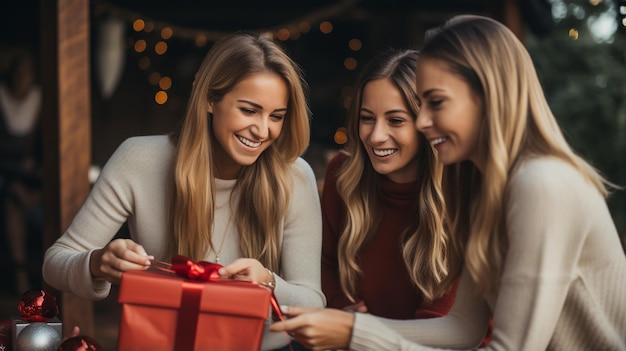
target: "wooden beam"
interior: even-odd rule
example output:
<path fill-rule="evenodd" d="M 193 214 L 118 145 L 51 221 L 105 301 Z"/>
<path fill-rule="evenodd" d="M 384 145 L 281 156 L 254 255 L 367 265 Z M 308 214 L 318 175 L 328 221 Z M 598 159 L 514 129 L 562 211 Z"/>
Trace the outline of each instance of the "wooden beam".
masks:
<path fill-rule="evenodd" d="M 91 117 L 89 51 L 90 28 L 89 21 L 89 0 L 40 0 L 42 32 L 41 49 L 43 97 L 44 155 L 45 178 L 44 183 L 44 248 L 49 247 L 67 227 L 89 193 L 90 187 L 88 176 L 91 154 Z M 82 334 L 93 335 L 93 303 L 81 299 L 70 293 L 63 292 L 60 300 L 61 316 L 63 323 L 64 335 L 69 335 L 74 326 L 79 326 Z"/>

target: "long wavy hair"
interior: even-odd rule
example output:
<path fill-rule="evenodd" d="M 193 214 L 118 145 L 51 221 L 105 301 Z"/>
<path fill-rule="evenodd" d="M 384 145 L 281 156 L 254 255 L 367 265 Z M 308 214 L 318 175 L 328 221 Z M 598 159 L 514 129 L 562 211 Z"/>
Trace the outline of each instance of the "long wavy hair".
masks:
<path fill-rule="evenodd" d="M 395 85 L 401 93 L 415 120 L 419 109 L 415 89 L 415 72 L 418 52 L 414 50 L 397 50 L 391 49 L 378 55 L 361 73 L 356 85 L 347 120 L 348 143 L 345 151 L 351 155 L 338 171 L 337 190 L 347 206 L 345 225 L 338 244 L 339 270 L 340 280 L 343 291 L 353 301 L 362 272 L 359 265 L 359 253 L 366 242 L 376 231 L 380 222 L 380 175 L 374 170 L 364 145 L 360 142 L 359 131 L 360 112 L 363 91 L 366 85 L 373 80 L 387 79 Z M 444 293 L 439 284 L 448 273 L 448 236 L 444 228 L 444 206 L 441 188 L 442 166 L 435 158 L 433 150 L 420 132 L 419 147 L 415 162 L 420 174 L 418 178 L 419 195 L 414 207 L 419 214 L 403 234 L 403 257 L 412 281 L 428 301 Z"/>
<path fill-rule="evenodd" d="M 233 194 L 239 194 L 239 203 L 234 217 L 240 237 L 240 247 L 243 257 L 256 258 L 272 271 L 280 271 L 281 227 L 289 200 L 288 190 L 292 183 L 289 170 L 290 166 L 307 148 L 310 135 L 309 117 L 310 113 L 306 96 L 308 87 L 304 81 L 301 69 L 276 42 L 260 34 L 252 33 L 236 33 L 214 44 L 203 61 L 195 77 L 184 120 L 180 130 L 172 136 L 176 147 L 173 191 L 171 195 L 170 218 L 173 234 L 168 242 L 167 253 L 177 253 L 196 259 L 202 259 L 212 247 L 212 232 L 215 208 L 215 168 L 212 145 L 215 141 L 207 113 L 208 102 L 218 102 L 241 81 L 250 75 L 261 72 L 270 72 L 282 77 L 288 87 L 289 100 L 281 134 L 270 147 L 263 152 L 255 163 L 242 169 L 238 177 Z"/>
<path fill-rule="evenodd" d="M 509 175 L 524 158 L 531 156 L 552 156 L 566 161 L 578 170 L 606 197 L 612 184 L 606 181 L 595 169 L 572 150 L 563 135 L 546 99 L 531 58 L 525 47 L 506 26 L 490 18 L 471 15 L 462 15 L 449 20 L 444 26 L 431 32 L 421 53 L 421 57 L 433 58 L 445 63 L 448 69 L 466 82 L 477 96 L 482 96 L 484 109 L 478 139 L 477 152 L 485 164 L 482 174 L 469 160 L 444 167 L 444 192 L 454 240 L 455 252 L 464 256 L 465 263 L 480 292 L 487 297 L 496 295 L 501 273 L 508 248 L 505 218 L 505 208 Z"/>

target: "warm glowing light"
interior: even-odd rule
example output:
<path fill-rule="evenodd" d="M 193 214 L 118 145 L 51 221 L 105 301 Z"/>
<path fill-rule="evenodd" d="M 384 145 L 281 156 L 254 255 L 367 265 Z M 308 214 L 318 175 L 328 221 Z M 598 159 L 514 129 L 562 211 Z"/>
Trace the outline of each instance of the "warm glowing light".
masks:
<path fill-rule="evenodd" d="M 155 95 L 155 102 L 160 105 L 162 105 L 166 103 L 168 99 L 168 96 L 166 92 L 164 91 L 158 91 Z"/>
<path fill-rule="evenodd" d="M 358 39 L 354 38 L 349 41 L 349 48 L 354 51 L 359 51 L 362 47 L 362 42 Z"/>
<path fill-rule="evenodd" d="M 145 23 L 142 19 L 138 19 L 133 22 L 133 31 L 134 29 L 137 33 L 138 32 L 142 31 L 145 27 Z"/>
<path fill-rule="evenodd" d="M 299 39 L 301 34 L 296 28 L 292 28 L 290 31 L 290 39 L 295 40 Z"/>
<path fill-rule="evenodd" d="M 341 145 L 346 143 L 348 140 L 347 131 L 345 127 L 341 127 L 337 129 L 334 135 L 334 140 L 337 144 Z"/>
<path fill-rule="evenodd" d="M 621 7 L 620 5 L 619 11 L 621 15 L 626 15 L 626 5 L 622 5 Z"/>
<path fill-rule="evenodd" d="M 325 22 L 320 23 L 319 27 L 321 32 L 325 34 L 327 34 L 331 33 L 333 29 L 333 25 L 329 22 L 327 21 L 323 21 Z"/>
<path fill-rule="evenodd" d="M 594 6 L 595 6 L 601 3 L 603 1 L 601 0 L 589 0 L 589 3 Z"/>
<path fill-rule="evenodd" d="M 352 102 L 352 97 L 348 96 L 343 98 L 343 106 L 346 110 L 349 109 Z"/>
<path fill-rule="evenodd" d="M 344 60 L 344 67 L 349 70 L 355 70 L 358 65 L 357 60 L 351 57 L 349 57 Z"/>
<path fill-rule="evenodd" d="M 195 45 L 198 47 L 203 47 L 207 45 L 208 40 L 205 34 L 198 34 L 195 38 Z"/>
<path fill-rule="evenodd" d="M 310 31 L 311 27 L 310 23 L 306 22 L 300 22 L 298 25 L 298 30 L 303 33 L 307 33 Z"/>
<path fill-rule="evenodd" d="M 161 74 L 157 72 L 152 72 L 148 77 L 148 82 L 149 80 L 150 84 L 155 85 L 159 84 L 159 82 L 161 78 Z"/>
<path fill-rule="evenodd" d="M 290 38 L 290 33 L 288 29 L 284 28 L 282 28 L 277 31 L 276 36 L 279 40 L 284 41 L 285 41 Z"/>
<path fill-rule="evenodd" d="M 159 81 L 159 87 L 163 90 L 168 90 L 170 89 L 172 85 L 172 81 L 170 77 L 164 76 Z"/>
<path fill-rule="evenodd" d="M 579 31 L 573 28 L 571 29 L 570 29 L 568 34 L 571 39 L 577 40 L 579 35 Z"/>
<path fill-rule="evenodd" d="M 169 39 L 173 36 L 173 32 L 172 28 L 168 27 L 166 27 L 161 30 L 161 37 L 165 40 Z"/>
<path fill-rule="evenodd" d="M 626 18 L 623 18 L 621 22 L 622 24 L 622 26 L 626 27 Z"/>
<path fill-rule="evenodd" d="M 141 39 L 139 40 L 137 40 L 134 45 L 134 50 L 139 53 L 140 53 L 146 50 L 147 45 L 145 40 Z"/>
<path fill-rule="evenodd" d="M 166 42 L 162 41 L 159 41 L 155 46 L 155 52 L 159 55 L 163 55 L 166 51 L 167 53 L 168 46 Z"/>
<path fill-rule="evenodd" d="M 144 70 L 150 67 L 151 63 L 150 59 L 149 58 L 144 56 L 145 57 L 140 58 L 138 62 L 138 64 L 139 68 Z"/>
<path fill-rule="evenodd" d="M 152 22 L 146 22 L 145 25 L 144 31 L 148 33 L 152 32 L 154 29 L 154 23 Z"/>

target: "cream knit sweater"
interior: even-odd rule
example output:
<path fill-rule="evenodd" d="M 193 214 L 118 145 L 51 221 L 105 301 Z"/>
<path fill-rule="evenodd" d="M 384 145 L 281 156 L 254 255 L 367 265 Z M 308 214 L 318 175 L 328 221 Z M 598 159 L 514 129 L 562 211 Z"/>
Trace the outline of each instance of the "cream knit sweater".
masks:
<path fill-rule="evenodd" d="M 498 296 L 487 302 L 475 294 L 474 286 L 467 272 L 463 271 L 454 306 L 448 316 L 430 320 L 394 321 L 377 318 L 366 314 L 357 314 L 350 347 L 355 350 L 430 350 L 425 345 L 458 349 L 475 347 L 480 343 L 490 311 L 493 311 L 493 339 L 487 350 L 626 350 L 626 258 L 613 222 L 604 199 L 572 166 L 553 158 L 537 158 L 528 160 L 515 171 L 509 182 L 510 197 L 506 206 L 506 221 L 509 245 Z"/>

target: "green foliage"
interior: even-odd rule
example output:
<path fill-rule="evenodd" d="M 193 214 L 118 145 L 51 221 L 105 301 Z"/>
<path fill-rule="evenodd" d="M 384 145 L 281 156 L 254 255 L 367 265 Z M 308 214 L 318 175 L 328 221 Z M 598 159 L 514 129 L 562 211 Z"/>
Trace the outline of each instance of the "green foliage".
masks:
<path fill-rule="evenodd" d="M 538 38 L 528 33 L 525 42 L 534 61 L 546 95 L 552 109 L 572 147 L 598 169 L 608 180 L 621 186 L 626 186 L 626 28 L 619 25 L 615 2 L 605 0 L 594 6 L 588 0 L 569 1 L 553 0 L 553 14 L 555 18 L 555 27 L 548 37 Z M 626 234 L 626 191 L 617 189 L 609 199 L 609 205 L 620 234 Z M 604 29 L 605 37 L 599 37 L 591 28 L 592 21 L 604 14 L 605 21 L 610 15 L 615 17 L 616 31 L 611 32 L 606 25 L 595 30 Z"/>

